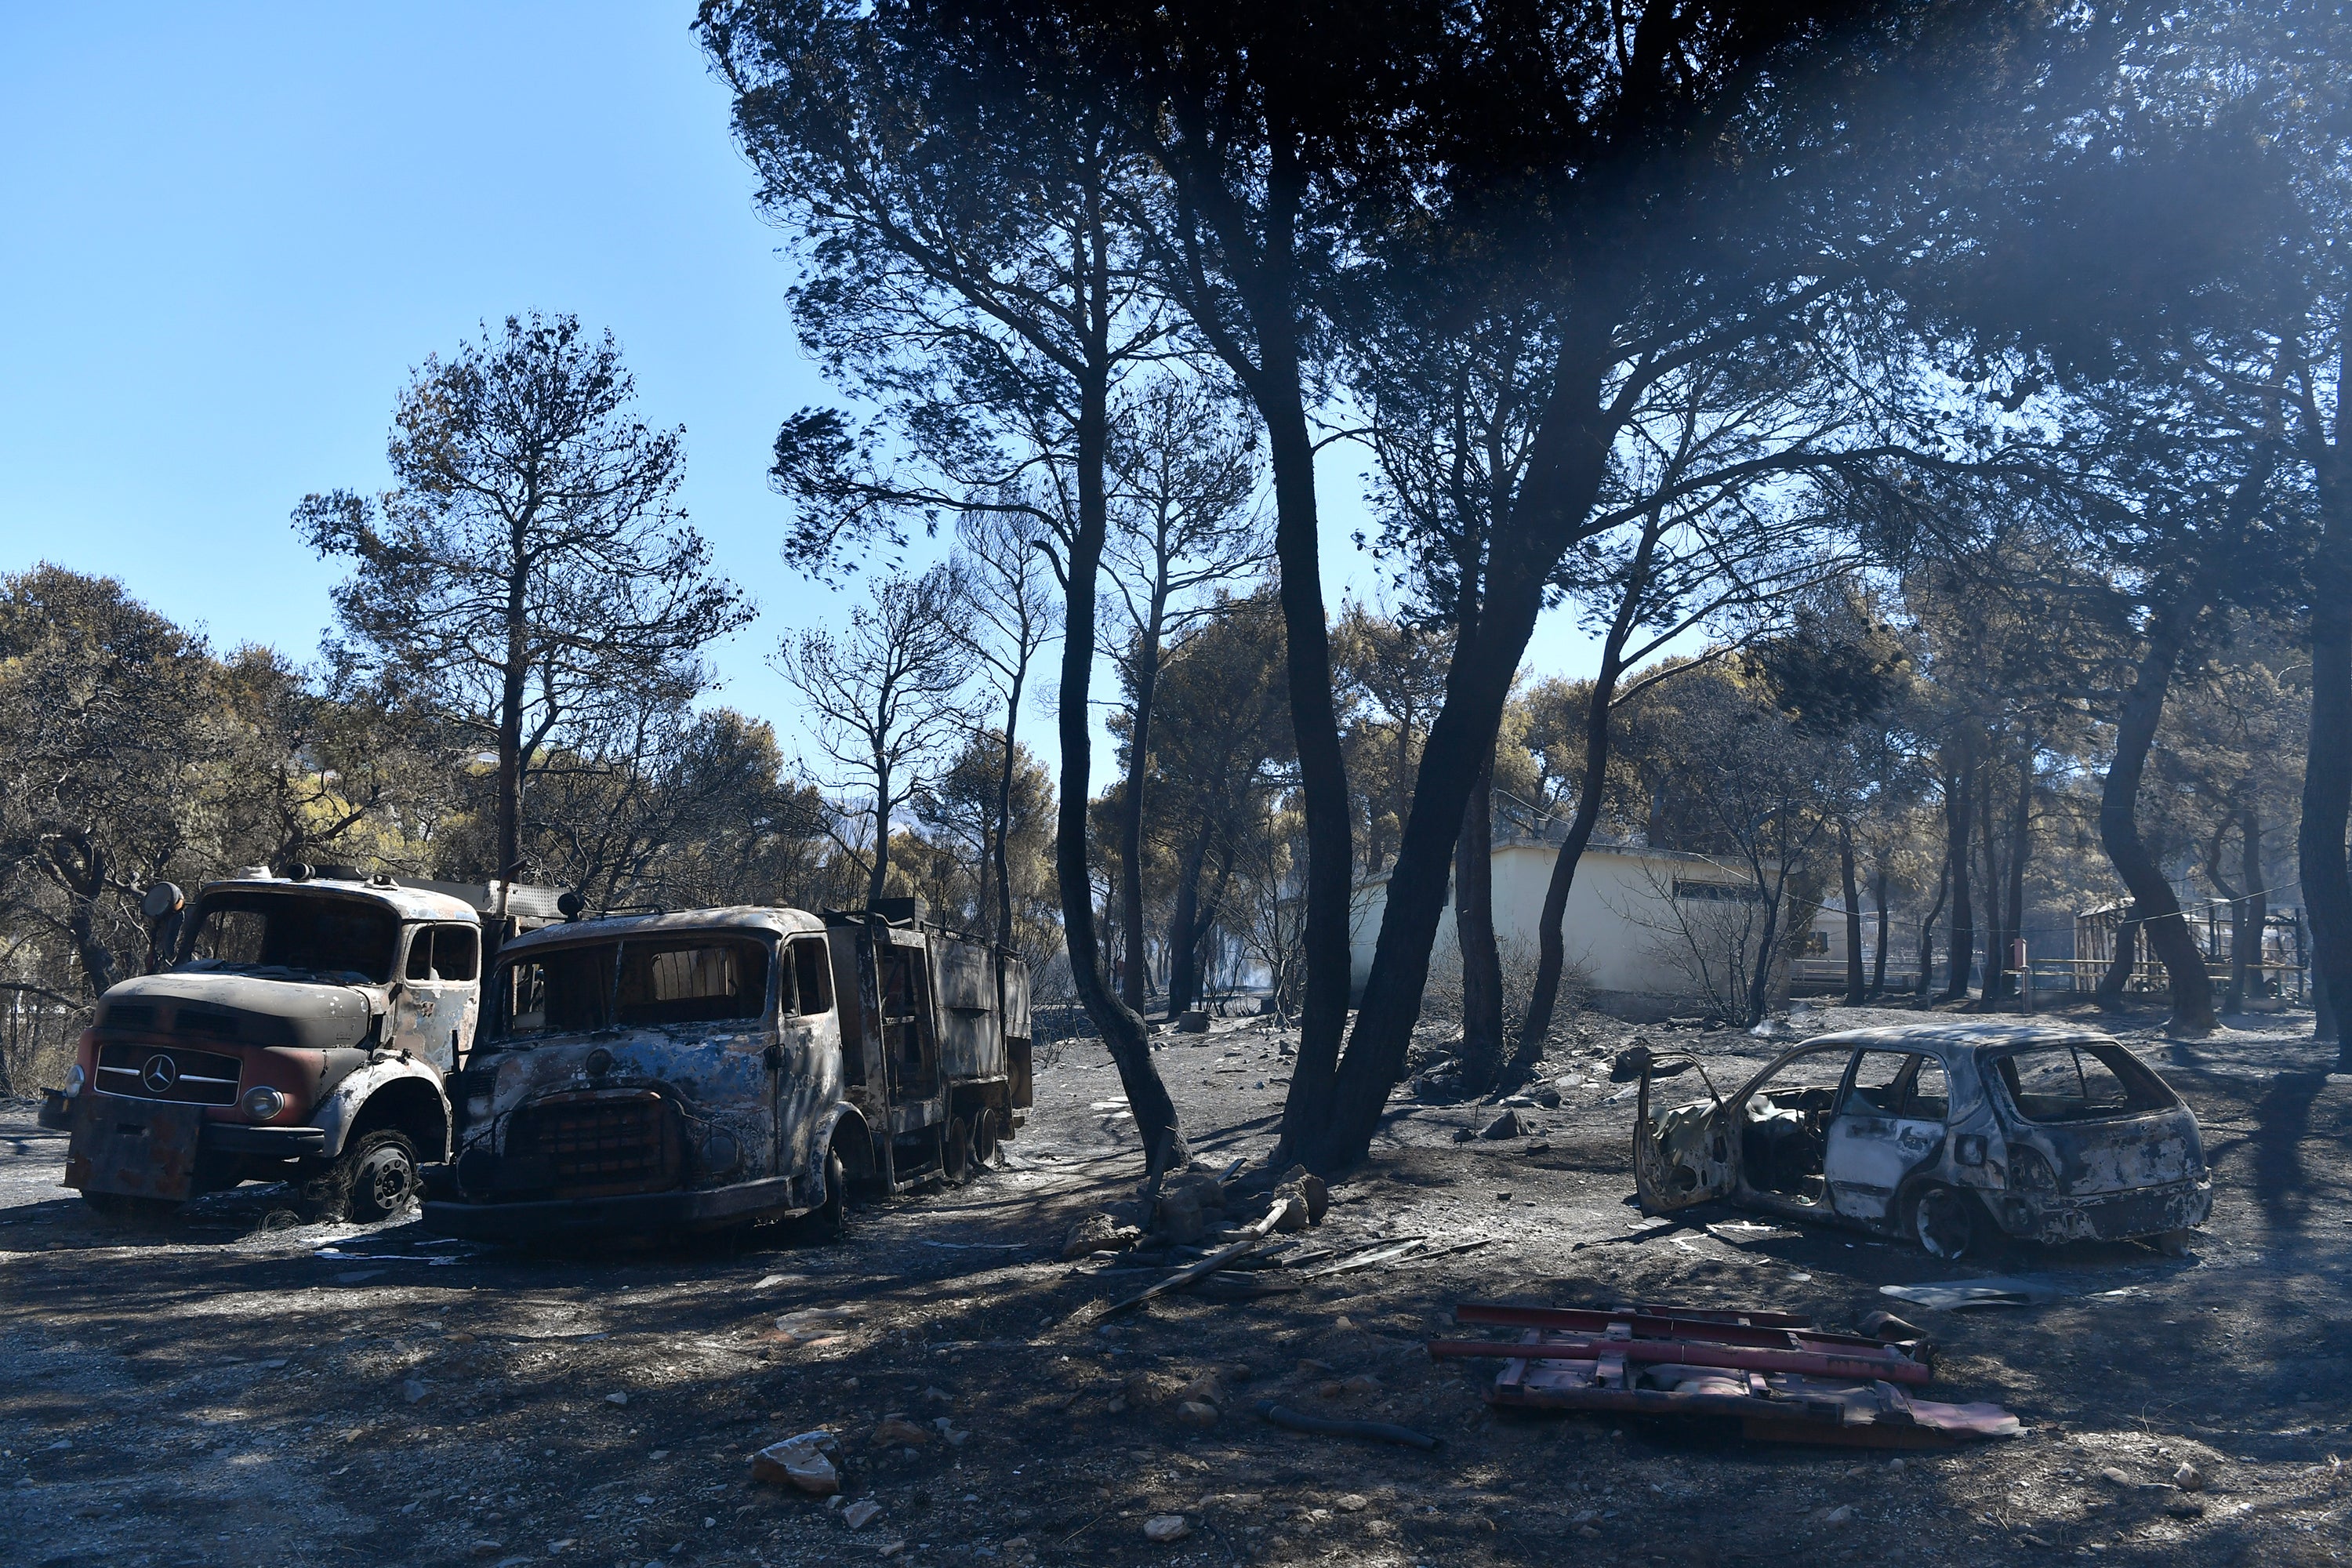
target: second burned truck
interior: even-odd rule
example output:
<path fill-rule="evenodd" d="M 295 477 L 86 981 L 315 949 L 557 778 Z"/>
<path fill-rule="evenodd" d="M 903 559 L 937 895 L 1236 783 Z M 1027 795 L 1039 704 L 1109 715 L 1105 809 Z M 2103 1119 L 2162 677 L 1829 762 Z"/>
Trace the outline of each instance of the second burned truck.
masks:
<path fill-rule="evenodd" d="M 447 1235 L 508 1240 L 684 1234 L 810 1215 L 836 1228 L 852 1185 L 898 1192 L 927 1182 L 960 1180 L 1016 1131 L 1032 1099 L 1029 973 L 1021 958 L 927 921 L 919 902 L 902 900 L 857 915 L 750 907 L 610 917 L 548 928 L 509 942 L 486 986 L 477 1049 L 450 1084 L 454 1153 L 424 1212 L 427 1227 Z"/>

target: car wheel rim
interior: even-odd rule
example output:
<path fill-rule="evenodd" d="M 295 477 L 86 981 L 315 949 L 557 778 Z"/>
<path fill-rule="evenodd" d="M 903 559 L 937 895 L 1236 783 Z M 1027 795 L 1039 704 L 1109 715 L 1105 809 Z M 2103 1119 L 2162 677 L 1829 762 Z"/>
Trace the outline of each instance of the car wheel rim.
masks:
<path fill-rule="evenodd" d="M 1916 1212 L 1915 1231 L 1923 1248 L 1937 1258 L 1954 1259 L 1965 1252 L 1972 1236 L 1969 1217 L 1950 1194 L 1937 1191 L 1923 1197 Z"/>

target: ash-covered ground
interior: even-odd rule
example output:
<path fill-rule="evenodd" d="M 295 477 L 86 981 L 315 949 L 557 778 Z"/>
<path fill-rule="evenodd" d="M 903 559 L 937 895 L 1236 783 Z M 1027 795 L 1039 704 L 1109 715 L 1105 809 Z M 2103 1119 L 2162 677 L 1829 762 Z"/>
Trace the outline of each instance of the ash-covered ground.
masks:
<path fill-rule="evenodd" d="M 1831 1562 L 1990 1564 L 2081 1555 L 2171 1564 L 2333 1563 L 2352 1552 L 2352 1312 L 2346 1137 L 2352 1089 L 2301 1016 L 2190 1044 L 2162 1039 L 2146 1016 L 2116 1026 L 2195 1106 L 2217 1179 L 2217 1211 L 2188 1258 L 2134 1246 L 2071 1248 L 2012 1260 L 2071 1292 L 2047 1306 L 1960 1314 L 1903 1307 L 1877 1289 L 1979 1271 L 1832 1230 L 1748 1242 L 1684 1227 L 1631 1241 L 1630 1099 L 1607 1059 L 1633 1037 L 1700 1054 L 1727 1089 L 1778 1048 L 1738 1034 L 1581 1018 L 1545 1070 L 1562 1095 L 1515 1140 L 1456 1142 L 1496 1108 L 1399 1099 L 1369 1163 L 1335 1185 L 1329 1215 L 1284 1257 L 1417 1236 L 1471 1250 L 1327 1277 L 1274 1295 L 1170 1295 L 1100 1326 L 1072 1320 L 1152 1275 L 1062 1262 L 1063 1238 L 1082 1215 L 1133 1198 L 1140 1163 L 1112 1068 L 1083 1041 L 1040 1074 L 1036 1113 L 999 1169 L 962 1188 L 858 1209 L 851 1239 L 547 1258 L 435 1241 L 412 1219 L 371 1228 L 295 1225 L 276 1188 L 212 1196 L 158 1233 L 109 1230 L 56 1184 L 64 1147 L 21 1107 L 0 1118 L 0 1488 L 12 1561 L 31 1564 L 552 1563 L 1413 1563 Z M 2022 1438 L 1932 1455 L 1769 1447 L 1621 1421 L 1493 1413 L 1478 1397 L 1496 1363 L 1432 1363 L 1422 1349 L 1462 1300 L 1569 1304 L 1647 1300 L 1797 1310 L 1840 1327 L 1893 1305 L 1944 1347 L 1930 1398 L 2000 1401 L 2024 1420 Z M 1282 1035 L 1237 1020 L 1204 1037 L 1162 1034 L 1160 1058 L 1202 1163 L 1263 1160 L 1288 1075 Z M 872 1520 L 750 1478 L 758 1447 L 817 1426 L 842 1437 L 847 1500 L 879 1505 Z M 1310 1412 L 1400 1422 L 1444 1440 L 1433 1453 L 1279 1431 L 1252 1414 L 1265 1397 Z M 1822 1007 L 1798 1020 L 1809 1034 L 1917 1013 Z M 870 1439 L 893 1414 L 935 1436 L 917 1446 Z M 1148 1519 L 1182 1517 L 1176 1540 L 1148 1540 Z M 2200 1491 L 2169 1484 L 2184 1461 L 2203 1474 Z"/>

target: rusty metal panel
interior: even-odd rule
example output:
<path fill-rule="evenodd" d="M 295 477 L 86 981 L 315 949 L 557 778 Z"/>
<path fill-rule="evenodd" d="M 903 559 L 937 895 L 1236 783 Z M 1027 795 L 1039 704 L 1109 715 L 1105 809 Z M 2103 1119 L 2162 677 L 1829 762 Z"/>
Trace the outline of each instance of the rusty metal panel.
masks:
<path fill-rule="evenodd" d="M 1003 1035 L 997 1013 L 994 955 L 988 946 L 943 937 L 934 939 L 939 984 L 941 1063 L 944 1075 L 950 1082 L 1001 1079 L 1008 1074 Z"/>
<path fill-rule="evenodd" d="M 86 1092 L 77 1097 L 64 1184 L 85 1191 L 182 1202 L 193 1196 L 198 1145 L 205 1112 L 198 1106 Z"/>
<path fill-rule="evenodd" d="M 1746 1436 L 1762 1440 L 1880 1447 L 1938 1447 L 2020 1433 L 2020 1422 L 1995 1405 L 1928 1402 L 1910 1391 L 1933 1377 L 1930 1348 L 1818 1330 L 1807 1320 L 1773 1312 L 1697 1312 L 1684 1309 L 1629 1307 L 1570 1310 L 1464 1303 L 1455 1315 L 1464 1321 L 1525 1326 L 1517 1340 L 1434 1341 L 1427 1348 L 1433 1358 L 1495 1358 L 1506 1363 L 1485 1397 L 1492 1405 L 1560 1410 L 1736 1420 Z"/>
<path fill-rule="evenodd" d="M 1000 1013 L 1003 1033 L 1011 1039 L 1024 1040 L 1032 1038 L 1030 971 L 1024 960 L 1008 954 L 1001 957 L 1001 983 L 1002 1000 Z"/>
<path fill-rule="evenodd" d="M 990 951 L 980 945 L 947 938 L 939 941 L 941 1004 L 951 1010 L 993 1012 L 994 1003 Z"/>

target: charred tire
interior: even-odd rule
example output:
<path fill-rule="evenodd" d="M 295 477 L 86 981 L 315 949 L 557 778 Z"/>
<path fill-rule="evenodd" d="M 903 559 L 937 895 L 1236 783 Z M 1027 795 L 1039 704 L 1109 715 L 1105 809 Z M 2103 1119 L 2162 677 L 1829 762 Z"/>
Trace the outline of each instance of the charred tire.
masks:
<path fill-rule="evenodd" d="M 845 1237 L 847 1182 L 846 1170 L 837 1147 L 831 1147 L 827 1152 L 824 1173 L 824 1195 L 823 1203 L 807 1215 L 809 1232 L 816 1239 L 822 1241 L 838 1241 Z"/>
<path fill-rule="evenodd" d="M 108 1193 L 83 1192 L 83 1199 L 91 1211 L 110 1225 L 124 1227 L 149 1228 L 163 1226 L 184 1206 L 179 1201 Z"/>
<path fill-rule="evenodd" d="M 950 1119 L 942 1135 L 942 1173 L 950 1184 L 959 1184 L 970 1179 L 973 1170 L 975 1138 L 972 1121 L 961 1115 Z"/>
<path fill-rule="evenodd" d="M 1993 1231 L 1992 1224 L 1972 1195 L 1938 1183 L 1923 1186 L 1911 1199 L 1906 1229 L 1913 1240 L 1932 1256 L 1949 1261 L 1978 1255 L 1988 1249 Z"/>
<path fill-rule="evenodd" d="M 317 1217 L 372 1222 L 389 1218 L 405 1210 L 417 1197 L 421 1185 L 419 1163 L 414 1144 L 399 1131 L 383 1130 L 362 1135 L 334 1162 L 302 1185 L 303 1202 Z"/>
<path fill-rule="evenodd" d="M 983 1108 L 977 1112 L 974 1119 L 972 1146 L 974 1158 L 982 1166 L 993 1166 L 998 1156 L 1000 1135 L 998 1113 L 992 1109 Z"/>

